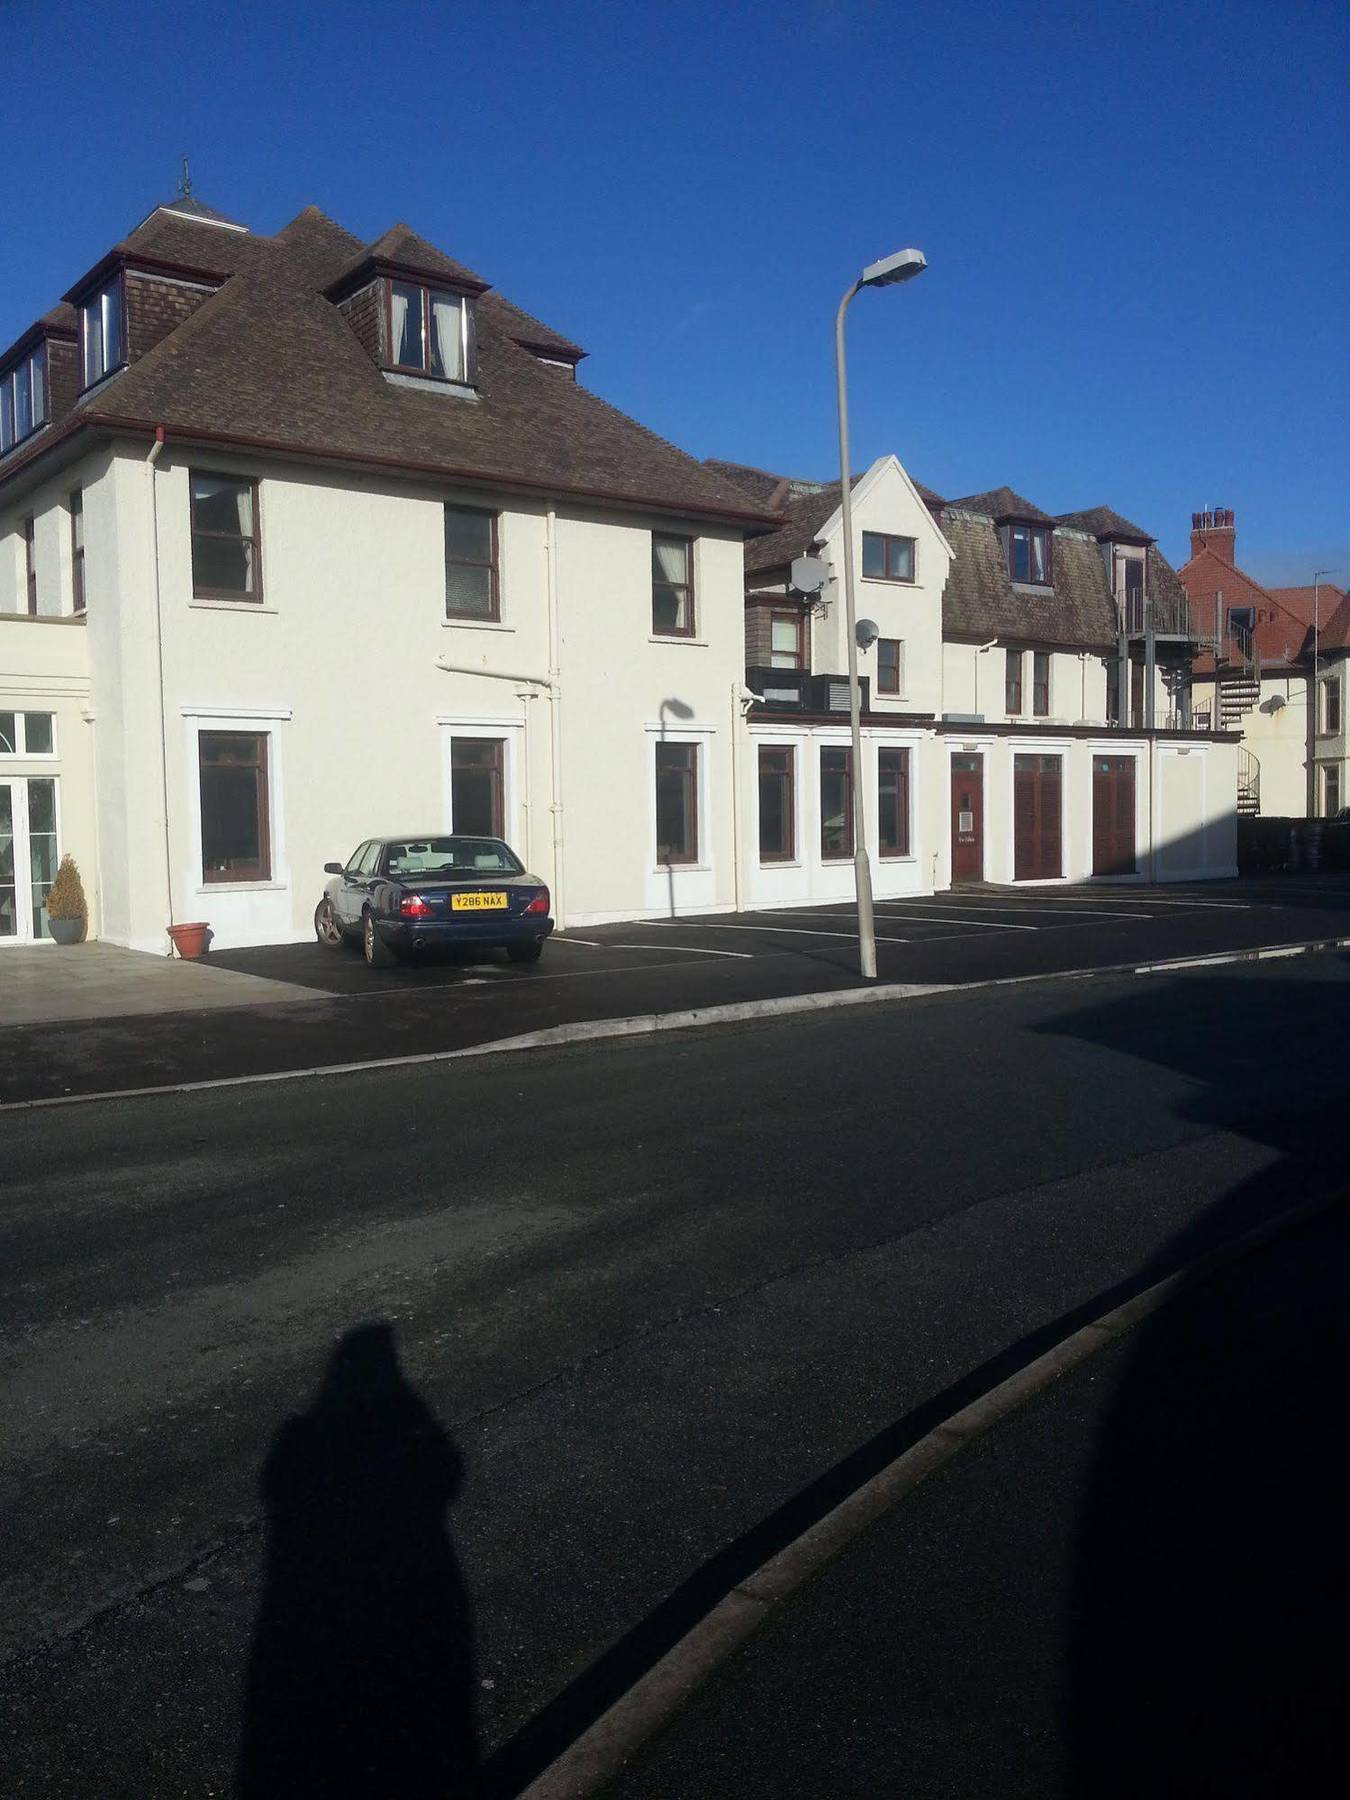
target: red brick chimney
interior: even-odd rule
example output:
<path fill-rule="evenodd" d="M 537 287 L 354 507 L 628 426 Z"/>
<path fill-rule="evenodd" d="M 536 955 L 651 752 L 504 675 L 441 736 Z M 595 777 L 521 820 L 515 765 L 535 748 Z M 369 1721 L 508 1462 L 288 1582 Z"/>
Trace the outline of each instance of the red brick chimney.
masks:
<path fill-rule="evenodd" d="M 1206 546 L 1229 567 L 1234 566 L 1235 552 L 1235 516 L 1232 509 L 1216 508 L 1192 513 L 1191 554 L 1193 558 Z"/>

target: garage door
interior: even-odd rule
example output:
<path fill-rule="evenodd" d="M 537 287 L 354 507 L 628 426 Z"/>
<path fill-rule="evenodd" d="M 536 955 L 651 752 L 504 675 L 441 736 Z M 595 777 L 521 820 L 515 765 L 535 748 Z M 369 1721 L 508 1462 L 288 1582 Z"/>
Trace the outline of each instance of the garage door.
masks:
<path fill-rule="evenodd" d="M 1049 879 L 1062 876 L 1062 758 L 1018 753 L 1014 758 L 1014 875 L 1017 880 Z"/>
<path fill-rule="evenodd" d="M 1136 873 L 1136 817 L 1136 758 L 1093 756 L 1093 873 L 1098 876 Z"/>

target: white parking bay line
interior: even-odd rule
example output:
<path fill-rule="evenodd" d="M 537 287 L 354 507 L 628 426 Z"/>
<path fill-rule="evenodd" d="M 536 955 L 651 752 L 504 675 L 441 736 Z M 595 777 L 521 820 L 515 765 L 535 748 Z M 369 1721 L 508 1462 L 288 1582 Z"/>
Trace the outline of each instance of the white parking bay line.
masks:
<path fill-rule="evenodd" d="M 965 918 L 970 915 L 990 914 L 1036 915 L 1048 917 L 1064 916 L 1078 913 L 1087 919 L 1100 918 L 1147 919 L 1154 915 L 1142 912 L 1129 912 L 1069 904 L 1054 908 L 1023 905 L 976 905 L 965 907 L 958 904 L 940 903 L 930 908 L 925 905 L 923 916 Z M 905 903 L 882 901 L 875 907 L 880 912 Z"/>
<path fill-rule="evenodd" d="M 718 950 L 700 946 L 681 946 L 662 943 L 631 944 L 609 943 L 601 947 L 612 949 L 627 950 L 640 950 L 650 953 L 658 950 L 662 952 L 671 951 L 707 957 L 727 957 L 739 959 L 753 959 L 753 953 Z"/>
<path fill-rule="evenodd" d="M 836 932 L 772 925 L 739 925 L 711 923 L 697 928 L 719 931 L 733 930 L 794 935 L 822 936 L 857 940 L 857 932 Z M 909 943 L 909 938 L 893 937 L 882 937 L 878 934 L 878 942 Z M 666 921 L 651 921 L 656 925 L 664 925 Z M 688 928 L 687 923 L 678 928 Z"/>
<path fill-rule="evenodd" d="M 878 915 L 888 919 L 893 918 L 909 923 L 917 922 L 939 924 L 944 923 L 944 916 L 933 911 L 900 913 L 891 908 L 878 905 L 875 909 Z M 952 921 L 967 926 L 1005 931 L 1027 931 L 1034 932 L 1043 928 L 1035 925 L 1022 925 L 990 920 L 979 920 L 956 914 Z"/>

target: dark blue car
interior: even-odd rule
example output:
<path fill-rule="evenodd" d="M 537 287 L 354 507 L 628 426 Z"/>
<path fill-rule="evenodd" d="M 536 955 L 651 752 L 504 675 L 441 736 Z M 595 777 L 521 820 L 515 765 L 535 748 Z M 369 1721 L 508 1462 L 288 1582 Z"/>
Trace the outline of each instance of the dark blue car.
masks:
<path fill-rule="evenodd" d="M 314 916 L 318 941 L 331 948 L 360 943 L 369 966 L 389 966 L 397 957 L 443 946 L 504 947 L 512 962 L 537 963 L 545 941 L 554 928 L 548 888 L 528 872 L 505 842 L 491 837 L 448 835 L 408 835 L 365 841 L 344 864 L 326 863 L 329 880 Z"/>

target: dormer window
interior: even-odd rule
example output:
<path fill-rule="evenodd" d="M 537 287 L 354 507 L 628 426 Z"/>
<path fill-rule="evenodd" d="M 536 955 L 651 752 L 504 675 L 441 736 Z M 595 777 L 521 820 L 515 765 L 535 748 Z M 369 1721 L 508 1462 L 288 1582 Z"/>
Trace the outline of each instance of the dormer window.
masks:
<path fill-rule="evenodd" d="M 82 361 L 84 388 L 90 387 L 121 366 L 125 359 L 125 338 L 122 277 L 119 273 L 81 304 Z"/>
<path fill-rule="evenodd" d="M 40 344 L 0 375 L 0 455 L 4 454 L 47 422 L 48 416 L 46 345 Z"/>
<path fill-rule="evenodd" d="M 1007 527 L 1007 544 L 1010 575 L 1013 581 L 1036 585 L 1049 585 L 1052 579 L 1051 534 L 1049 527 L 1014 522 Z"/>
<path fill-rule="evenodd" d="M 390 366 L 397 371 L 452 382 L 467 383 L 472 380 L 472 316 L 470 303 L 461 295 L 392 277 L 387 282 Z"/>

